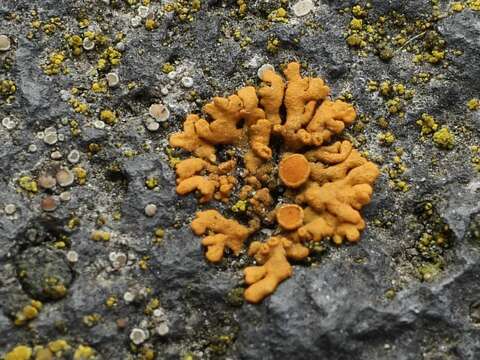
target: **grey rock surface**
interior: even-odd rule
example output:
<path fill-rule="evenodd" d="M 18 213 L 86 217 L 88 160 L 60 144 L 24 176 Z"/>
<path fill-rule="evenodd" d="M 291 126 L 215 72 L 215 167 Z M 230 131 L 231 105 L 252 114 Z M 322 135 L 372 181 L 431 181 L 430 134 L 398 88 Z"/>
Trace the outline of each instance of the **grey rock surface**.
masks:
<path fill-rule="evenodd" d="M 139 27 L 131 26 L 141 0 L 80 1 L 1 0 L 0 5 L 0 32 L 12 40 L 11 50 L 0 53 L 0 121 L 8 116 L 17 124 L 13 130 L 0 125 L 0 359 L 18 345 L 43 347 L 61 338 L 70 345 L 56 358 L 75 359 L 480 359 L 480 151 L 480 109 L 468 109 L 467 102 L 480 96 L 480 7 L 477 0 L 462 1 L 462 10 L 453 12 L 450 2 L 418 0 L 400 1 L 316 1 L 313 12 L 297 19 L 291 10 L 295 1 L 244 1 L 220 0 L 198 1 L 152 0 L 148 6 L 156 25 L 149 31 L 143 18 Z M 217 265 L 206 262 L 200 240 L 188 227 L 197 210 L 215 207 L 227 213 L 234 202 L 200 206 L 193 195 L 180 198 L 175 191 L 175 172 L 171 165 L 180 154 L 168 148 L 168 135 L 180 129 L 186 114 L 199 111 L 212 97 L 230 94 L 246 83 L 259 84 L 257 69 L 268 62 L 277 68 L 294 59 L 306 64 L 306 72 L 325 78 L 334 96 L 353 102 L 360 118 L 344 135 L 382 169 L 371 203 L 363 211 L 367 226 L 358 244 L 338 247 L 325 242 L 322 250 L 294 266 L 294 274 L 258 306 L 243 302 L 243 268 L 253 262 L 243 251 L 238 258 L 230 255 Z M 68 188 L 32 189 L 32 182 L 44 173 L 54 174 L 63 167 L 76 170 L 76 182 Z M 149 108 L 155 102 L 169 107 L 172 116 L 155 131 L 145 129 Z M 42 309 L 26 324 L 14 324 L 31 300 L 42 300 Z M 94 51 L 78 50 L 72 35 L 84 36 L 87 31 L 96 34 Z M 40 200 L 47 194 L 65 198 L 54 212 L 41 211 Z M 120 86 L 93 92 L 108 71 L 118 73 Z M 115 112 L 117 122 L 100 129 L 94 125 L 105 108 Z M 48 145 L 42 139 L 44 130 L 53 125 L 62 136 L 56 144 Z M 423 134 L 418 122 L 424 113 L 432 116 L 438 127 Z M 432 134 L 445 126 L 455 139 L 444 147 Z M 148 335 L 143 344 L 134 346 L 129 337 L 133 328 L 142 328 Z M 76 148 L 81 158 L 76 166 L 67 162 L 67 155 Z M 145 205 L 156 204 L 158 211 L 153 217 L 144 216 Z M 347 44 L 350 35 L 363 35 L 364 45 Z M 187 90 L 180 82 L 184 75 L 193 78 L 193 87 Z M 95 354 L 80 356 L 81 345 L 91 347 Z M 109 239 L 91 240 L 95 231 L 110 235 Z M 362 19 L 361 30 L 352 29 L 350 21 Z M 160 324 L 169 326 L 166 334 L 155 331 Z M 16 205 L 13 215 L 4 210 L 9 203 Z M 391 143 L 384 141 L 386 132 L 395 136 Z M 286 8 L 286 17 L 278 16 L 279 7 Z M 61 159 L 51 159 L 54 151 L 61 152 Z M 83 184 L 78 167 L 87 174 Z M 411 96 L 397 90 L 400 83 Z M 69 251 L 79 258 L 68 260 Z"/>

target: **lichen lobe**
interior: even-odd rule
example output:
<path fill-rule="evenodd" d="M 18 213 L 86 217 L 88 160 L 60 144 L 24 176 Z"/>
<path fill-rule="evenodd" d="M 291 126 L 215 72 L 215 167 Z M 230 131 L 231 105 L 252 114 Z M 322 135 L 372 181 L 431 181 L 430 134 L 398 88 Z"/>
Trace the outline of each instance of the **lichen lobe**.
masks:
<path fill-rule="evenodd" d="M 329 100 L 330 90 L 321 78 L 302 77 L 299 64 L 294 62 L 287 65 L 284 71 L 285 78 L 270 69 L 262 74 L 263 83 L 259 89 L 249 86 L 226 98 L 217 97 L 203 107 L 204 117 L 189 114 L 184 123 L 184 130 L 170 136 L 170 145 L 188 152 L 193 156 L 177 163 L 177 193 L 181 195 L 196 192 L 200 194 L 199 202 L 206 203 L 213 199 L 228 202 L 237 183 L 243 184 L 238 195 L 241 200 L 232 209 L 246 211 L 250 218 L 248 226 L 226 218 L 214 209 L 199 212 L 191 225 L 193 233 L 204 236 L 202 244 L 207 247 L 206 258 L 213 263 L 221 261 L 227 248 L 235 255 L 239 254 L 246 240 L 260 229 L 266 218 L 276 219 L 279 233 L 263 242 L 255 241 L 250 244 L 248 254 L 254 258 L 258 265 L 247 267 L 244 271 L 247 288 L 244 295 L 247 301 L 257 303 L 272 293 L 280 283 L 293 274 L 289 259 L 302 260 L 310 254 L 304 242 L 319 241 L 329 236 L 338 246 L 345 239 L 356 243 L 366 225 L 360 213 L 361 208 L 371 201 L 374 183 L 379 174 L 377 166 L 362 156 L 347 140 L 331 142 L 333 138 L 355 121 L 356 113 L 352 105 L 340 100 Z M 233 153 L 229 160 L 217 164 L 216 145 L 234 145 L 243 155 L 241 160 Z M 272 183 L 286 187 L 282 197 L 289 202 L 272 209 Z M 283 140 L 280 149 L 271 147 L 272 137 L 279 137 Z M 242 176 L 236 171 L 243 164 Z M 272 155 L 278 151 L 278 157 Z"/>

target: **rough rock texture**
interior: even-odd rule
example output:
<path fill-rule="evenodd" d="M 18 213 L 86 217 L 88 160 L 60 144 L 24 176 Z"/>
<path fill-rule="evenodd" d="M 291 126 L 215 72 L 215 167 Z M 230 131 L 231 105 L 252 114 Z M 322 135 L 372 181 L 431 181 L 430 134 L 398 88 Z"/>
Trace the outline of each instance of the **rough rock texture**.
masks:
<path fill-rule="evenodd" d="M 171 1 L 152 1 L 148 9 L 155 24 L 149 32 L 147 19 L 139 18 L 139 27 L 131 26 L 141 1 L 1 0 L 0 5 L 0 33 L 11 38 L 11 49 L 0 54 L 0 120 L 8 117 L 16 124 L 12 130 L 5 120 L 0 125 L 0 358 L 17 345 L 44 346 L 55 339 L 65 339 L 72 348 L 62 355 L 69 359 L 80 344 L 92 346 L 98 359 L 149 359 L 152 353 L 158 359 L 480 359 L 480 179 L 474 163 L 480 143 L 480 110 L 468 110 L 467 101 L 480 97 L 480 12 L 471 5 L 456 13 L 447 1 L 372 1 L 367 15 L 357 15 L 366 23 L 395 11 L 405 17 L 407 25 L 428 18 L 431 27 L 409 36 L 407 45 L 390 44 L 392 57 L 352 47 L 345 42 L 355 1 L 314 1 L 316 7 L 306 17 L 297 18 L 291 9 L 294 1 L 246 1 L 246 9 L 237 1 Z M 324 78 L 335 94 L 353 103 L 361 119 L 345 135 L 383 169 L 370 204 L 363 212 L 367 226 L 358 245 L 337 247 L 324 240 L 306 261 L 295 265 L 293 278 L 282 283 L 274 294 L 258 305 L 243 304 L 242 268 L 252 263 L 245 253 L 213 265 L 206 263 L 200 241 L 187 227 L 199 207 L 193 196 L 182 198 L 175 194 L 175 174 L 171 165 L 184 155 L 168 149 L 168 135 L 180 128 L 186 113 L 196 112 L 214 96 L 229 94 L 250 80 L 258 84 L 257 69 L 266 62 L 277 67 L 294 59 L 305 63 L 308 72 Z M 36 181 L 43 172 L 54 173 L 61 168 L 82 167 L 87 173 L 84 185 L 79 175 L 71 187 L 33 190 L 24 176 Z M 433 116 L 437 124 L 454 135 L 453 147 L 447 150 L 430 135 L 422 135 L 417 122 L 424 112 Z M 75 42 L 67 37 L 89 31 L 107 36 L 106 45 L 97 37 L 95 49 L 74 56 Z M 163 102 L 170 110 L 170 118 L 155 131 L 147 131 L 149 105 Z M 25 325 L 14 326 L 15 316 L 32 299 L 43 301 L 43 309 Z M 102 92 L 92 92 L 92 85 L 113 71 L 119 75 L 120 85 Z M 436 46 L 446 51 L 438 63 L 414 62 L 415 53 L 431 52 Z M 392 89 L 383 94 L 370 82 L 400 84 L 415 93 L 409 98 Z M 62 51 L 65 56 L 57 74 L 45 74 L 49 55 Z M 106 108 L 116 111 L 117 124 L 98 127 L 99 112 Z M 40 209 L 41 198 L 64 193 L 53 213 Z M 149 331 L 143 343 L 134 345 L 129 336 L 134 327 Z M 59 139 L 53 146 L 44 142 L 45 129 L 54 126 Z M 243 218 L 229 211 L 234 201 L 225 205 L 210 204 L 229 216 Z M 120 64 L 111 63 L 112 53 L 104 55 L 109 46 L 120 51 Z M 108 241 L 90 239 L 95 229 L 111 234 Z M 66 159 L 74 148 L 81 153 L 76 165 Z M 158 210 L 151 218 L 145 215 L 145 205 L 156 204 Z M 386 21 L 391 39 L 402 30 Z M 83 113 L 73 100 L 89 105 Z M 106 68 L 98 68 L 101 57 L 108 59 Z M 278 7 L 286 8 L 287 18 L 279 16 Z M 4 80 L 14 81 L 15 92 Z M 269 228 L 257 236 L 265 239 Z"/>

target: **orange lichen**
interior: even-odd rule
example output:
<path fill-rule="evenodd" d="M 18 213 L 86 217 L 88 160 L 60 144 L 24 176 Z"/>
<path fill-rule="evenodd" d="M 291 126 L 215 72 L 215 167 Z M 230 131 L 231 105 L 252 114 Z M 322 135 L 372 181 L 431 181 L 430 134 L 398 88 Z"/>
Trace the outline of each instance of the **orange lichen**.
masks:
<path fill-rule="evenodd" d="M 299 64 L 294 62 L 287 65 L 284 71 L 285 78 L 271 69 L 261 72 L 262 84 L 259 89 L 249 86 L 239 89 L 236 94 L 223 98 L 217 97 L 203 108 L 204 116 L 188 115 L 184 124 L 184 131 L 170 136 L 170 145 L 190 152 L 194 156 L 176 163 L 177 193 L 183 195 L 196 191 L 200 193 L 199 201 L 203 203 L 213 199 L 228 202 L 233 193 L 236 199 L 231 208 L 233 212 L 242 212 L 248 222 L 248 227 L 225 217 L 215 210 L 200 211 L 191 224 L 193 233 L 204 236 L 202 243 L 207 248 L 206 256 L 209 261 L 218 262 L 222 260 L 226 248 L 238 256 L 244 243 L 251 234 L 265 226 L 279 225 L 274 236 L 264 242 L 254 241 L 250 246 L 248 254 L 254 257 L 258 265 L 245 268 L 245 281 L 249 286 L 244 293 L 247 301 L 257 303 L 273 292 L 280 282 L 291 276 L 293 270 L 288 259 L 299 260 L 308 257 L 309 251 L 304 243 L 330 238 L 338 245 L 346 239 L 350 242 L 357 242 L 365 225 L 360 213 L 361 208 L 371 201 L 374 183 L 379 174 L 378 168 L 354 149 L 350 141 L 330 141 L 355 121 L 356 113 L 353 106 L 342 101 L 329 99 L 330 90 L 320 78 L 302 77 Z M 216 164 L 216 145 L 235 145 L 235 150 L 228 146 L 222 157 L 228 155 L 229 160 Z M 273 193 L 278 193 L 284 203 L 275 209 Z M 275 137 L 281 141 L 271 141 Z"/>
<path fill-rule="evenodd" d="M 201 196 L 198 200 L 202 203 L 207 202 L 214 198 L 218 200 L 223 200 L 228 198 L 233 188 L 236 183 L 236 179 L 227 174 L 235 169 L 235 161 L 232 160 L 221 163 L 217 166 L 211 164 L 199 158 L 189 158 L 179 162 L 176 166 L 177 182 L 176 190 L 179 195 L 184 195 L 198 190 Z M 205 171 L 206 175 L 197 175 Z"/>
<path fill-rule="evenodd" d="M 304 128 L 310 123 L 317 107 L 317 101 L 324 99 L 329 95 L 330 91 L 329 87 L 325 85 L 322 79 L 314 78 L 302 77 L 300 73 L 300 65 L 297 63 L 289 63 L 284 73 L 288 81 L 287 87 L 285 93 L 285 98 L 284 102 L 287 114 L 285 123 L 283 125 L 277 124 L 274 127 L 274 131 L 282 135 L 287 146 L 294 149 L 311 144 L 312 140 L 311 134 Z"/>
<path fill-rule="evenodd" d="M 211 117 L 214 121 L 210 122 L 204 119 L 199 119 L 195 124 L 195 128 L 198 135 L 203 139 L 212 144 L 231 144 L 238 140 L 242 135 L 242 129 L 237 128 L 237 124 L 243 117 L 241 111 L 243 108 L 243 103 L 241 98 L 237 95 L 232 95 L 227 98 L 215 97 L 212 102 L 204 106 L 203 111 Z"/>
<path fill-rule="evenodd" d="M 294 230 L 298 228 L 303 225 L 304 216 L 304 212 L 302 208 L 295 204 L 285 204 L 278 208 L 276 212 L 276 216 L 278 224 L 285 230 Z"/>
<path fill-rule="evenodd" d="M 333 102 L 329 100 L 325 100 L 318 108 L 306 129 L 311 136 L 311 140 L 310 144 L 317 146 L 322 145 L 324 142 L 329 141 L 332 135 L 341 133 L 344 129 L 345 125 L 349 125 L 356 119 L 356 113 L 352 105 L 346 103 L 340 100 L 337 100 Z"/>
<path fill-rule="evenodd" d="M 245 121 L 248 127 L 255 124 L 259 119 L 265 119 L 266 115 L 264 110 L 258 107 L 259 101 L 257 96 L 255 87 L 251 86 L 248 86 L 243 88 L 238 91 L 238 95 L 242 101 L 243 105 L 242 109 L 240 112 L 240 114 Z"/>
<path fill-rule="evenodd" d="M 191 224 L 191 228 L 196 235 L 204 235 L 208 232 L 212 232 L 212 234 L 207 236 L 202 240 L 202 244 L 207 247 L 207 251 L 206 256 L 209 261 L 214 262 L 220 261 L 223 257 L 225 247 L 229 248 L 236 255 L 238 255 L 242 248 L 244 242 L 249 235 L 249 229 L 236 221 L 224 218 L 217 210 L 207 210 L 196 213 L 196 217 Z"/>
<path fill-rule="evenodd" d="M 200 138 L 196 131 L 196 123 L 201 120 L 197 115 L 191 114 L 187 116 L 187 117 L 184 123 L 184 131 L 179 133 L 173 134 L 170 138 L 170 145 L 173 147 L 179 147 L 194 154 L 199 157 L 205 159 L 215 162 L 216 161 L 215 148 L 212 144 Z"/>
<path fill-rule="evenodd" d="M 264 160 L 269 160 L 272 156 L 272 151 L 269 146 L 272 126 L 270 121 L 265 119 L 261 119 L 254 124 L 249 127 L 250 133 L 249 137 L 250 139 L 250 145 L 253 152 L 256 156 Z"/>
<path fill-rule="evenodd" d="M 273 200 L 270 194 L 270 192 L 268 188 L 263 188 L 255 192 L 249 200 L 254 212 L 259 215 L 264 215 L 267 209 L 272 203 Z"/>
<path fill-rule="evenodd" d="M 343 148 L 339 148 L 340 151 L 336 154 L 339 160 L 344 157 L 346 159 L 337 163 L 333 161 L 331 162 L 332 166 L 325 166 L 324 163 L 328 163 L 324 158 L 323 162 L 317 163 L 311 162 L 311 179 L 320 184 L 322 184 L 328 181 L 335 181 L 346 177 L 350 170 L 368 163 L 366 159 L 362 157 L 360 153 L 356 150 L 351 148 L 351 144 Z M 329 159 L 334 160 L 335 153 L 331 153 Z M 343 154 L 341 150 L 347 150 L 343 152 Z"/>
<path fill-rule="evenodd" d="M 280 162 L 279 167 L 279 176 L 283 183 L 288 187 L 293 188 L 297 188 L 303 185 L 308 179 L 311 171 L 309 162 L 304 155 L 300 154 L 293 154 L 286 157 Z"/>
<path fill-rule="evenodd" d="M 309 151 L 304 154 L 308 160 L 313 161 L 317 160 L 327 164 L 336 164 L 346 160 L 350 154 L 352 149 L 352 145 L 349 141 L 345 141 L 341 142 L 338 141 L 331 145 L 319 147 L 314 150 Z"/>
<path fill-rule="evenodd" d="M 268 70 L 263 73 L 262 77 L 262 81 L 271 85 L 264 86 L 259 89 L 258 93 L 261 99 L 260 102 L 264 110 L 266 115 L 266 119 L 270 121 L 274 125 L 281 124 L 282 120 L 280 114 L 280 109 L 283 103 L 283 100 L 285 88 L 285 84 L 283 78 L 272 70 Z"/>
<path fill-rule="evenodd" d="M 200 202 L 203 203 L 210 201 L 214 195 L 217 184 L 215 181 L 211 180 L 207 177 L 203 176 L 193 176 L 180 182 L 177 186 L 176 190 L 179 195 L 185 195 L 194 191 L 197 190 L 201 193 Z"/>
<path fill-rule="evenodd" d="M 259 266 L 250 266 L 244 269 L 245 281 L 248 286 L 244 294 L 246 300 L 253 303 L 257 303 L 267 296 L 274 292 L 278 284 L 292 275 L 292 267 L 286 258 L 301 260 L 308 256 L 308 249 L 298 243 L 295 243 L 283 237 L 272 237 L 263 243 L 256 241 L 251 243 L 249 250 L 249 255 L 254 257 Z"/>
<path fill-rule="evenodd" d="M 325 236 L 334 236 L 335 243 L 340 243 L 345 236 L 351 242 L 359 241 L 360 232 L 366 226 L 359 211 L 362 207 L 370 202 L 373 190 L 372 186 L 379 174 L 379 170 L 374 164 L 363 159 L 364 163 L 352 169 L 342 178 L 334 178 L 346 168 L 338 166 L 346 162 L 336 165 L 331 168 L 337 167 L 337 171 L 328 172 L 330 182 L 319 183 L 313 181 L 307 184 L 305 190 L 296 197 L 297 203 L 307 203 L 310 209 L 305 218 L 306 225 L 299 229 L 298 233 L 301 239 L 319 241 Z M 322 180 L 328 181 L 328 179 L 322 178 Z"/>

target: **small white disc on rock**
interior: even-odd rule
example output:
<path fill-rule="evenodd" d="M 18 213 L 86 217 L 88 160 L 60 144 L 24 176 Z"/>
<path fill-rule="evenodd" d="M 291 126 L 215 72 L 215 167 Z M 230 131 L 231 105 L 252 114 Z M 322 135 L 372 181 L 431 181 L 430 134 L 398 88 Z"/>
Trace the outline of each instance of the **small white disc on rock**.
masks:
<path fill-rule="evenodd" d="M 83 48 L 88 51 L 93 50 L 95 46 L 95 42 L 86 37 L 83 41 Z"/>
<path fill-rule="evenodd" d="M 153 217 L 157 212 L 157 206 L 154 204 L 147 204 L 145 208 L 145 215 L 149 217 Z"/>
<path fill-rule="evenodd" d="M 182 77 L 181 81 L 182 85 L 186 88 L 191 88 L 193 86 L 194 82 L 192 78 L 187 76 L 183 77 Z"/>
<path fill-rule="evenodd" d="M 56 179 L 59 185 L 63 187 L 66 187 L 72 185 L 74 181 L 74 174 L 70 170 L 64 169 L 62 169 L 58 171 L 56 175 Z"/>
<path fill-rule="evenodd" d="M 119 83 L 119 76 L 115 73 L 111 72 L 113 73 L 109 73 L 106 75 L 106 79 L 109 87 L 116 87 Z"/>
<path fill-rule="evenodd" d="M 11 46 L 11 42 L 8 36 L 2 34 L 1 36 L 0 34 L 0 51 L 7 51 L 9 50 Z"/>
<path fill-rule="evenodd" d="M 170 111 L 169 110 L 165 105 L 157 103 L 158 104 L 152 104 L 149 109 L 149 115 L 155 119 L 156 121 L 161 122 L 167 121 L 170 115 Z"/>
<path fill-rule="evenodd" d="M 16 206 L 13 204 L 7 204 L 4 209 L 5 213 L 8 215 L 13 215 L 16 211 Z"/>
<path fill-rule="evenodd" d="M 314 4 L 312 0 L 301 0 L 299 1 L 293 5 L 293 10 L 294 14 L 298 17 L 304 16 L 310 13 L 314 8 Z"/>

